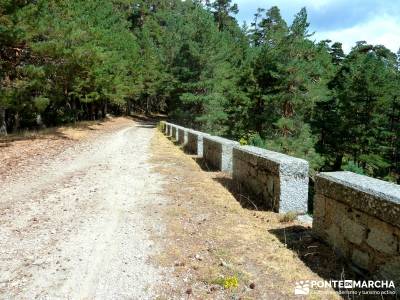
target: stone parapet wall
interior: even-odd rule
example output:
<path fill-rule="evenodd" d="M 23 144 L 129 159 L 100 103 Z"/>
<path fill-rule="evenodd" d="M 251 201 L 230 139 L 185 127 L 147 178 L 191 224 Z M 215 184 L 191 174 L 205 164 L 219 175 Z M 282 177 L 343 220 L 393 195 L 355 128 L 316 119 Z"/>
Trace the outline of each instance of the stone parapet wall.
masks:
<path fill-rule="evenodd" d="M 167 136 L 171 136 L 172 134 L 172 125 L 170 123 L 166 122 L 165 129 L 165 135 Z"/>
<path fill-rule="evenodd" d="M 309 165 L 307 161 L 279 153 L 266 150 L 257 147 L 249 146 L 236 146 L 233 150 L 233 179 L 240 189 L 242 193 L 248 195 L 255 204 L 261 207 L 281 213 L 294 212 L 301 214 L 307 214 L 309 170 Z"/>
<path fill-rule="evenodd" d="M 184 146 L 187 144 L 188 140 L 188 129 L 183 127 L 178 127 L 178 143 Z"/>
<path fill-rule="evenodd" d="M 160 126 L 159 124 L 160 128 L 160 131 L 164 133 L 166 132 L 166 122 L 164 121 L 160 121 Z"/>
<path fill-rule="evenodd" d="M 211 136 L 203 136 L 203 157 L 205 161 L 211 168 L 225 172 L 232 173 L 232 157 L 233 147 L 238 146 L 239 143 L 231 140 L 219 137 Z"/>
<path fill-rule="evenodd" d="M 341 255 L 348 259 L 358 271 L 364 273 L 371 278 L 395 281 L 396 287 L 400 288 L 400 186 L 395 184 L 348 172 L 331 172 L 316 175 L 315 186 L 313 221 L 313 232 L 330 245 Z M 173 139 L 184 145 L 186 150 L 203 158 L 209 167 L 232 174 L 233 179 L 242 194 L 247 195 L 260 207 L 269 209 L 279 213 L 294 212 L 301 214 L 307 212 L 308 194 L 308 177 L 309 167 L 308 162 L 297 158 L 251 146 L 240 146 L 238 142 L 188 129 L 166 122 L 165 127 L 165 135 L 171 135 Z"/>
<path fill-rule="evenodd" d="M 172 132 L 173 124 L 168 124 L 167 122 L 167 130 L 168 134 L 167 134 L 170 138 L 172 136 Z"/>
<path fill-rule="evenodd" d="M 188 130 L 188 140 L 185 146 L 185 148 L 188 152 L 189 153 L 197 155 L 197 156 L 202 158 L 203 156 L 203 137 L 206 136 L 210 136 L 209 134 L 193 130 Z"/>
<path fill-rule="evenodd" d="M 378 279 L 395 280 L 397 284 L 400 288 L 400 186 L 376 179 L 348 172 L 334 172 L 332 173 L 322 173 L 317 176 L 315 186 L 313 231 L 330 245 L 339 253 L 350 260 L 358 268 L 362 271 L 366 271 Z"/>
<path fill-rule="evenodd" d="M 171 138 L 176 141 L 178 141 L 178 127 L 177 125 L 171 124 Z"/>

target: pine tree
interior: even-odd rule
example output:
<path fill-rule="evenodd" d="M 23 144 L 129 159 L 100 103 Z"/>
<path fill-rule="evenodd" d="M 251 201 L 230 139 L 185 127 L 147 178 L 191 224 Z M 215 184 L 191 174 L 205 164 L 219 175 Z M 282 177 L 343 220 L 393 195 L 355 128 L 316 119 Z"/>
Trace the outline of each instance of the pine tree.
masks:
<path fill-rule="evenodd" d="M 233 27 L 237 24 L 236 19 L 231 14 L 235 15 L 239 12 L 237 4 L 232 4 L 232 0 L 216 0 L 211 2 L 206 0 L 206 6 L 213 12 L 215 20 L 220 31 L 229 30 L 229 28 Z"/>
<path fill-rule="evenodd" d="M 19 76 L 16 68 L 27 58 L 26 46 L 24 42 L 24 35 L 19 26 L 19 14 L 23 7 L 29 4 L 32 1 L 1 0 L 0 3 L 0 135 L 7 134 L 6 111 L 11 105 L 13 95 L 12 94 L 14 80 L 17 80 Z"/>
<path fill-rule="evenodd" d="M 253 118 L 253 128 L 256 137 L 260 136 L 266 147 L 292 155 L 309 159 L 314 167 L 321 165 L 321 159 L 314 148 L 317 139 L 312 134 L 309 123 L 312 117 L 312 112 L 317 102 L 326 97 L 326 75 L 330 66 L 329 56 L 323 47 L 317 47 L 309 38 L 306 10 L 302 9 L 296 16 L 292 24 L 289 28 L 282 18 L 277 7 L 273 7 L 266 13 L 266 18 L 261 21 L 263 30 L 261 47 L 253 62 L 253 74 L 258 88 L 254 97 L 254 105 L 251 111 Z"/>
<path fill-rule="evenodd" d="M 29 128 L 103 117 L 108 113 L 163 112 L 180 124 L 307 159 L 314 170 L 352 170 L 376 177 L 399 182 L 400 164 L 400 97 L 398 87 L 400 83 L 400 52 L 396 55 L 384 47 L 358 42 L 349 54 L 345 54 L 340 43 L 327 40 L 316 43 L 310 33 L 306 10 L 302 9 L 289 26 L 282 17 L 278 7 L 257 10 L 251 28 L 239 27 L 235 18 L 239 8 L 230 0 L 205 1 L 155 0 L 79 0 L 75 1 L 35 0 L 0 0 L 0 135 L 11 129 Z"/>
<path fill-rule="evenodd" d="M 345 59 L 338 59 L 338 55 L 333 55 L 332 59 L 338 66 L 336 75 L 329 84 L 333 96 L 325 105 L 320 107 L 321 114 L 319 122 L 323 137 L 320 142 L 321 152 L 328 157 L 332 156 L 332 153 L 336 153 L 332 169 L 336 170 L 340 169 L 357 168 L 369 175 L 377 177 L 382 177 L 389 172 L 391 158 L 388 153 L 393 153 L 391 141 L 393 141 L 393 129 L 387 113 L 391 108 L 397 111 L 391 100 L 396 99 L 397 90 L 392 83 L 396 81 L 395 77 L 396 71 L 396 56 L 384 47 L 368 45 L 364 42 L 359 42 Z M 340 54 L 339 50 L 334 52 Z"/>
<path fill-rule="evenodd" d="M 341 168 L 345 151 L 344 146 L 341 140 L 345 135 L 346 128 L 344 126 L 340 109 L 338 98 L 335 94 L 334 88 L 340 81 L 338 76 L 343 65 L 343 60 L 345 59 L 345 55 L 342 49 L 342 44 L 336 42 L 329 46 L 330 41 L 326 41 L 325 44 L 327 51 L 331 56 L 333 68 L 331 81 L 326 84 L 330 90 L 328 97 L 323 101 L 318 101 L 313 118 L 312 124 L 314 131 L 319 137 L 316 147 L 317 152 L 321 154 L 325 159 L 324 170 L 331 171 L 336 171 L 341 170 Z"/>

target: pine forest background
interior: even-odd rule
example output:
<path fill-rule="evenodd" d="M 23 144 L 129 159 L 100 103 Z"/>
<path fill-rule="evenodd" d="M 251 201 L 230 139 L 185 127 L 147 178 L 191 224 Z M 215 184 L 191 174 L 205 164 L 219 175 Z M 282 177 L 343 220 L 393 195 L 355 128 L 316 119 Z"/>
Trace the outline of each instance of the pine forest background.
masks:
<path fill-rule="evenodd" d="M 145 113 L 167 113 L 170 119 L 182 125 L 238 140 L 243 144 L 249 144 L 307 159 L 312 167 L 311 175 L 317 171 L 347 170 L 400 183 L 400 52 L 393 53 L 382 45 L 370 45 L 363 41 L 357 42 L 349 53 L 345 54 L 340 43 L 328 40 L 317 43 L 309 29 L 306 8 L 299 11 L 290 25 L 282 18 L 278 7 L 256 10 L 253 24 L 239 25 L 235 18 L 239 7 L 229 0 L 206 1 L 156 0 L 0 0 L 0 134 L 15 132 L 28 128 L 37 128 L 105 117 L 107 113 L 119 114 L 136 112 Z"/>

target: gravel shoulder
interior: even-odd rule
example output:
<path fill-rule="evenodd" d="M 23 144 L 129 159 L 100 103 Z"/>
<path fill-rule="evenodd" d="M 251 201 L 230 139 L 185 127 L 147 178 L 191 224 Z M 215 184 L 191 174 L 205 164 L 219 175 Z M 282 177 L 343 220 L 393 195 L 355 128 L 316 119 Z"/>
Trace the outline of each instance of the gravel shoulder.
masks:
<path fill-rule="evenodd" d="M 148 213 L 148 205 L 164 206 L 167 202 L 160 192 L 163 179 L 159 174 L 150 171 L 152 166 L 148 163 L 150 142 L 156 129 L 126 119 L 118 126 L 79 143 L 74 144 L 50 159 L 44 159 L 40 166 L 13 176 L 3 177 L 0 182 L 0 299 L 66 298 L 77 299 L 153 299 L 158 297 L 156 289 L 158 282 L 167 276 L 168 270 L 153 265 L 148 258 L 162 250 L 150 239 L 150 235 L 160 235 L 165 228 L 158 215 Z"/>

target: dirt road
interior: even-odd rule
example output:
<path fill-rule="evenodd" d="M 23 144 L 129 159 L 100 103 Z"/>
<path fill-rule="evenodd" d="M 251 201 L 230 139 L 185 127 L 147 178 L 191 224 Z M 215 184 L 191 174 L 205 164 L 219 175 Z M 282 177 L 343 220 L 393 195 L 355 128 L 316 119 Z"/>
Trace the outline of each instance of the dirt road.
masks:
<path fill-rule="evenodd" d="M 232 179 L 225 173 L 208 171 L 198 158 L 187 154 L 152 126 L 126 118 L 117 118 L 102 122 L 92 122 L 75 127 L 57 128 L 49 134 L 41 133 L 33 140 L 24 138 L 0 143 L 0 299 L 211 299 L 298 299 L 292 291 L 297 281 L 308 280 L 352 279 L 353 274 L 329 247 L 314 239 L 308 226 L 296 221 L 282 222 L 280 214 L 250 209 L 232 189 Z M 339 295 L 332 289 L 325 289 L 323 299 L 340 299 Z M 310 296 L 313 300 L 322 298 L 316 289 Z"/>
<path fill-rule="evenodd" d="M 101 135 L 95 139 L 75 145 L 36 169 L 6 180 L 0 181 L 0 299 L 62 298 L 79 299 L 153 299 L 157 297 L 154 287 L 161 278 L 165 277 L 165 271 L 149 263 L 149 256 L 160 251 L 150 240 L 149 235 L 165 230 L 157 214 L 147 214 L 145 207 L 149 204 L 162 206 L 166 202 L 159 193 L 163 179 L 152 171 L 148 159 L 150 142 L 154 133 L 154 129 L 142 124 L 132 123 L 124 127 Z"/>

